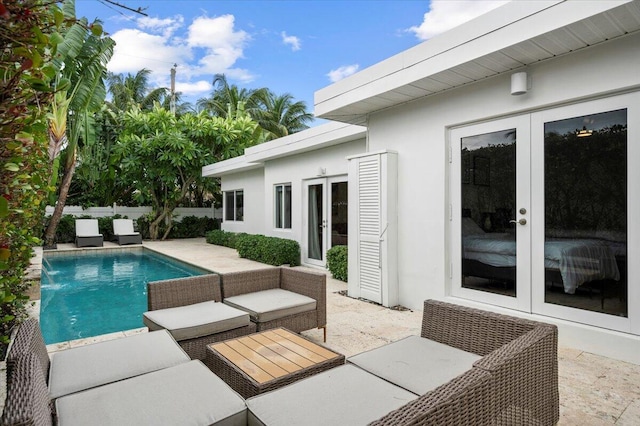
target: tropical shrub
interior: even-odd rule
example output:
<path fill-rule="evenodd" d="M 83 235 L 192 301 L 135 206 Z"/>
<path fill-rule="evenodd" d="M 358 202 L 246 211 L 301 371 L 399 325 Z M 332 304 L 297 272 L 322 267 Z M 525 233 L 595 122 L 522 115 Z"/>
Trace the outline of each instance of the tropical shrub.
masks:
<path fill-rule="evenodd" d="M 346 282 L 348 281 L 348 251 L 347 246 L 338 245 L 330 248 L 327 252 L 327 268 L 332 274 L 333 278 Z"/>
<path fill-rule="evenodd" d="M 25 316 L 28 299 L 24 294 L 29 285 L 24 279 L 26 269 L 30 263 L 33 246 L 39 244 L 40 220 L 44 208 L 43 201 L 47 191 L 48 166 L 46 109 L 51 101 L 50 81 L 55 72 L 50 55 L 54 45 L 51 35 L 55 30 L 55 16 L 62 18 L 60 11 L 54 4 L 37 0 L 3 0 L 0 4 L 0 231 L 0 357 L 4 351 L 15 323 Z"/>
<path fill-rule="evenodd" d="M 292 266 L 298 266 L 300 263 L 300 249 L 299 245 L 296 241 L 274 237 L 269 237 L 262 235 L 251 235 L 247 234 L 238 237 L 235 243 L 235 247 L 240 257 L 246 258 L 271 265 L 278 266 L 285 264 Z"/>
<path fill-rule="evenodd" d="M 218 229 L 208 232 L 206 235 L 206 242 L 210 244 L 218 245 L 233 248 L 235 248 L 235 242 L 237 234 L 232 232 L 228 232 L 223 230 Z"/>

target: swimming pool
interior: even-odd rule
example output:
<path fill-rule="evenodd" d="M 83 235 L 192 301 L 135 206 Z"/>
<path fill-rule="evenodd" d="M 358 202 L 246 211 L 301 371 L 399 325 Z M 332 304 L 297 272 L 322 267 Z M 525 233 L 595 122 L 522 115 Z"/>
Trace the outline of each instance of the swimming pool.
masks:
<path fill-rule="evenodd" d="M 131 249 L 122 249 L 86 250 L 67 253 L 57 252 L 44 254 L 41 281 L 40 323 L 46 344 L 54 343 L 99 335 L 119 331 L 143 327 L 142 315 L 147 309 L 146 283 L 150 281 L 183 277 L 205 274 L 210 272 L 187 264 L 144 248 L 140 247 Z"/>

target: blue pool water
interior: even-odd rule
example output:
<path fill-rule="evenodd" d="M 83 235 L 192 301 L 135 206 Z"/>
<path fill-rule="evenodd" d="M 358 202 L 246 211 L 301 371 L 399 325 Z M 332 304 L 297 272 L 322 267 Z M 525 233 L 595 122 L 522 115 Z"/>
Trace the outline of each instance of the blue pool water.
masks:
<path fill-rule="evenodd" d="M 143 327 L 142 315 L 147 309 L 146 282 L 204 274 L 208 272 L 168 257 L 144 249 L 131 251 L 112 251 L 92 250 L 87 252 L 67 255 L 45 256 L 41 281 L 41 300 L 40 323 L 46 344 L 94 336 L 113 332 Z"/>

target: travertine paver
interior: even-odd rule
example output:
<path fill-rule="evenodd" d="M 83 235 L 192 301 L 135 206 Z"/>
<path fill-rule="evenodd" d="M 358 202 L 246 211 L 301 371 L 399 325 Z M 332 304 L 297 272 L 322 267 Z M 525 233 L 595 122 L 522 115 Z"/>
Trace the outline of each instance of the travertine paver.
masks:
<path fill-rule="evenodd" d="M 640 366 L 603 357 L 566 347 L 559 347 L 560 425 L 578 425 L 582 426 L 599 425 L 640 425 Z M 328 335 L 326 345 L 334 350 L 350 356 L 420 332 L 421 312 L 391 310 L 378 305 L 350 298 L 337 293 L 346 290 L 346 284 L 328 277 L 327 284 Z M 236 251 L 228 248 L 210 245 L 201 238 L 158 242 L 143 242 L 149 248 L 217 272 L 228 272 L 246 269 L 256 269 L 268 266 L 259 263 L 239 258 Z M 145 332 L 146 328 L 49 346 L 50 352 L 101 340 L 121 337 L 132 333 Z M 322 342 L 322 330 L 312 330 L 302 333 L 315 341 Z M 59 245 L 59 250 L 73 246 Z"/>

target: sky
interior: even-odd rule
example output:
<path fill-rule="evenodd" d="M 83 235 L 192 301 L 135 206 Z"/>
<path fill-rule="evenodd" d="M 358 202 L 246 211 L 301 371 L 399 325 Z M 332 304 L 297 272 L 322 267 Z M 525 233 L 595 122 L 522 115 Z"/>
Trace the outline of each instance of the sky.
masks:
<path fill-rule="evenodd" d="M 184 101 L 193 103 L 211 94 L 213 76 L 218 73 L 224 73 L 228 82 L 250 90 L 265 87 L 279 95 L 290 93 L 296 101 L 304 101 L 312 113 L 314 92 L 474 18 L 507 2 L 483 0 L 395 0 L 290 0 L 286 1 L 258 0 L 217 0 L 213 1 L 169 0 L 117 0 L 122 4 L 134 9 L 143 8 L 146 17 L 109 4 L 102 0 L 76 0 L 76 16 L 101 20 L 105 30 L 116 42 L 114 54 L 108 66 L 109 71 L 120 74 L 134 74 L 144 68 L 151 70 L 150 84 L 152 88 L 170 86 L 170 70 L 176 64 L 176 91 L 182 92 Z"/>

